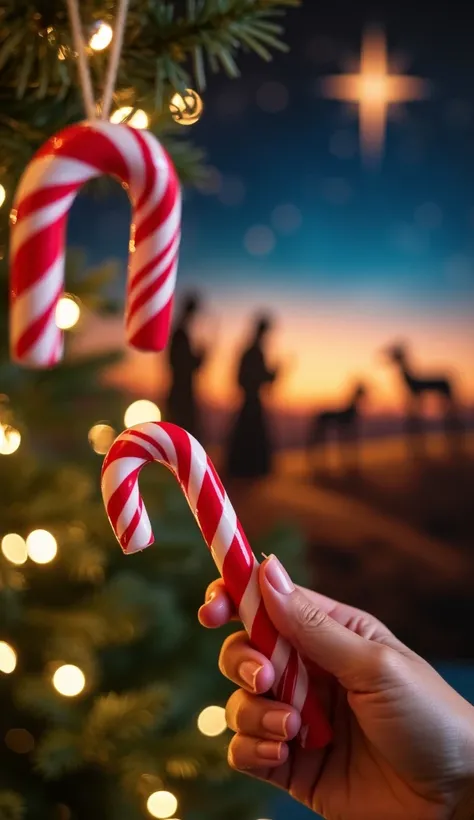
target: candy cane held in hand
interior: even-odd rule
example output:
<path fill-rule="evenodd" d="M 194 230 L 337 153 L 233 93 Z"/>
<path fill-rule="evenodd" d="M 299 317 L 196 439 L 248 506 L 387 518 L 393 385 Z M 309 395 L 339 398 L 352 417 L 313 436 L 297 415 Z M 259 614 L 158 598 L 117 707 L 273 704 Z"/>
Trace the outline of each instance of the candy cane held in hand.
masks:
<path fill-rule="evenodd" d="M 10 341 L 12 358 L 23 364 L 46 369 L 62 358 L 63 339 L 55 321 L 56 305 L 63 291 L 67 218 L 76 195 L 84 182 L 101 175 L 110 175 L 119 179 L 128 191 L 132 205 L 132 213 L 126 317 L 127 341 L 135 348 L 151 351 L 163 350 L 168 339 L 178 260 L 181 216 L 181 195 L 176 173 L 169 157 L 152 134 L 125 125 L 93 120 L 70 126 L 48 140 L 29 163 L 18 187 L 11 216 L 11 288 Z"/>
<path fill-rule="evenodd" d="M 278 699 L 293 705 L 302 715 L 301 745 L 305 748 L 321 748 L 331 740 L 331 730 L 314 692 L 310 689 L 306 667 L 296 652 L 276 631 L 265 610 L 258 583 L 258 564 L 215 469 L 201 445 L 180 427 L 167 423 L 147 422 L 126 430 L 115 440 L 104 461 L 102 472 L 102 494 L 110 523 L 125 553 L 140 551 L 152 544 L 154 540 L 148 515 L 139 492 L 138 475 L 145 464 L 156 461 L 168 467 L 178 480 L 241 619 L 255 647 L 271 660 L 276 674 L 274 693 Z"/>

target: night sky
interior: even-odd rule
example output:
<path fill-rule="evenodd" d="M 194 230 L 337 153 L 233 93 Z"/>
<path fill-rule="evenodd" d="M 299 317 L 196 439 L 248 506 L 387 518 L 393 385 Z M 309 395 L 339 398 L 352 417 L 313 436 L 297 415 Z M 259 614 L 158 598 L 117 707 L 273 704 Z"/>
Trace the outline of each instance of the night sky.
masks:
<path fill-rule="evenodd" d="M 274 399 L 282 407 L 306 407 L 339 400 L 353 378 L 366 378 L 376 384 L 374 410 L 395 409 L 400 403 L 396 374 L 383 362 L 379 349 L 397 339 L 409 341 L 415 366 L 420 370 L 457 371 L 465 403 L 474 403 L 474 126 L 472 26 L 462 3 L 449 3 L 449 17 L 430 4 L 425 12 L 402 3 L 386 4 L 336 2 L 321 4 L 308 0 L 287 15 L 290 54 L 278 56 L 268 65 L 251 56 L 241 61 L 243 79 L 214 78 L 204 96 L 205 112 L 200 122 L 186 131 L 205 150 L 213 170 L 205 190 L 186 192 L 179 288 L 199 287 L 207 301 L 199 330 L 203 340 L 216 339 L 202 387 L 208 399 L 226 405 L 232 393 L 232 360 L 256 309 L 269 307 L 279 319 L 271 355 L 287 364 L 286 374 L 277 386 Z M 389 58 L 395 70 L 429 80 L 431 99 L 391 107 L 384 158 L 379 169 L 368 169 L 360 159 L 357 107 L 321 97 L 322 77 L 358 68 L 361 39 L 367 23 L 381 23 L 387 34 Z M 129 213 L 121 196 L 104 204 L 78 199 L 71 225 L 72 243 L 86 246 L 91 261 L 126 256 Z M 160 369 L 150 384 L 148 356 L 131 353 L 114 377 L 144 396 L 161 389 Z M 104 324 L 92 319 L 79 342 L 82 351 L 97 344 L 99 336 L 111 345 L 123 339 L 117 321 Z"/>

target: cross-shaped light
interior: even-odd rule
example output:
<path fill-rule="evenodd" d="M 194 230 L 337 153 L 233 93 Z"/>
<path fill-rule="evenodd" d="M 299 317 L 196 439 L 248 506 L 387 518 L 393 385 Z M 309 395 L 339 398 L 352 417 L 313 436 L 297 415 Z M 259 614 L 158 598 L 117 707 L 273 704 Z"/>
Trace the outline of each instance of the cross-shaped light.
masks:
<path fill-rule="evenodd" d="M 359 104 L 359 116 L 361 147 L 364 157 L 369 160 L 379 159 L 382 155 L 385 138 L 388 109 L 391 104 L 420 100 L 428 96 L 429 84 L 420 79 L 403 75 L 389 74 L 388 67 L 386 41 L 383 32 L 375 28 L 371 28 L 365 33 L 362 44 L 359 74 L 344 74 L 327 77 L 323 81 L 323 90 L 326 97 Z"/>

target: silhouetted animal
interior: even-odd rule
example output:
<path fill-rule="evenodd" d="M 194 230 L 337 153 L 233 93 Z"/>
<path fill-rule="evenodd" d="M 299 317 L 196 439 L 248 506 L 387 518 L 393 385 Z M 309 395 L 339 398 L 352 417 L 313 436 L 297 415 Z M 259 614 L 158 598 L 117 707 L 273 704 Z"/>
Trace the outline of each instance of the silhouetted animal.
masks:
<path fill-rule="evenodd" d="M 367 393 L 366 386 L 359 382 L 355 387 L 348 404 L 341 409 L 337 409 L 325 410 L 315 415 L 312 425 L 310 435 L 310 448 L 322 442 L 326 439 L 328 433 L 331 429 L 337 432 L 339 438 L 356 440 L 358 431 L 358 421 L 360 417 L 360 411 L 361 403 Z"/>
<path fill-rule="evenodd" d="M 450 379 L 444 376 L 428 377 L 421 378 L 414 375 L 413 371 L 410 366 L 408 360 L 407 352 L 404 346 L 398 345 L 387 349 L 388 358 L 399 366 L 402 377 L 411 397 L 417 400 L 424 394 L 429 393 L 438 394 L 442 399 L 446 399 L 449 403 L 453 401 L 453 388 Z"/>
<path fill-rule="evenodd" d="M 446 430 L 452 432 L 460 430 L 460 423 L 458 418 L 453 386 L 451 380 L 443 375 L 439 375 L 421 378 L 415 375 L 409 362 L 406 348 L 402 345 L 396 345 L 389 348 L 386 352 L 390 361 L 394 362 L 399 368 L 405 386 L 407 390 L 407 432 L 421 432 L 420 421 L 423 396 L 431 394 L 439 397 L 444 411 L 444 419 Z"/>

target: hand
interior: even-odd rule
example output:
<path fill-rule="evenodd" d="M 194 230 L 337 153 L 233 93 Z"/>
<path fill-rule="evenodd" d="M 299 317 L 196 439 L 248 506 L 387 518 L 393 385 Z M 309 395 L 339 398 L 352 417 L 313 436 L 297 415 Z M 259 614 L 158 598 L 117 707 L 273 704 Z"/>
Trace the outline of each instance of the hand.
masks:
<path fill-rule="evenodd" d="M 368 614 L 294 585 L 276 557 L 272 556 L 260 567 L 260 585 L 266 608 L 277 630 L 295 646 L 308 665 L 313 685 L 317 687 L 334 729 L 334 742 L 325 750 L 307 752 L 291 741 L 299 734 L 300 717 L 294 708 L 264 696 L 272 687 L 274 675 L 271 663 L 251 646 L 245 632 L 235 633 L 224 642 L 219 663 L 221 672 L 240 687 L 231 697 L 227 705 L 228 726 L 236 733 L 229 746 L 229 760 L 231 767 L 286 789 L 292 796 L 329 820 L 450 820 L 474 783 L 474 708 L 458 694 L 425 661 L 401 643 L 384 625 Z M 218 627 L 236 616 L 222 581 L 212 583 L 198 617 L 205 627 Z"/>

